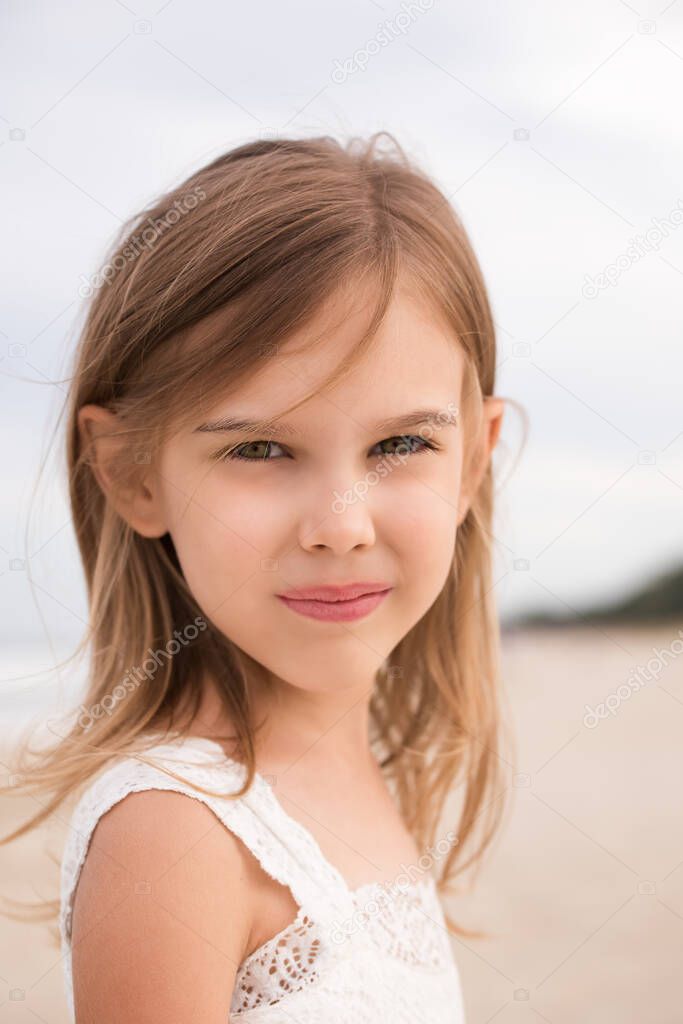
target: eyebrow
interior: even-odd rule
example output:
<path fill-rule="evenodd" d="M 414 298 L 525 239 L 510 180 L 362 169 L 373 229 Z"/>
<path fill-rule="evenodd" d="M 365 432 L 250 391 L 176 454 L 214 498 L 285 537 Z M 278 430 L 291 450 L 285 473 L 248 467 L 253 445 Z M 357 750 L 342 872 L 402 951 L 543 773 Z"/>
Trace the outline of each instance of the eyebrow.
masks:
<path fill-rule="evenodd" d="M 284 436 L 301 437 L 301 432 L 286 424 L 273 420 L 255 420 L 228 416 L 217 420 L 203 423 L 192 431 L 224 434 L 244 432 L 258 432 L 269 433 L 276 432 Z M 438 409 L 427 408 L 415 410 L 376 422 L 373 431 L 394 431 L 399 432 L 403 429 L 413 428 L 432 423 L 443 426 L 457 426 L 457 414 L 449 409 Z"/>

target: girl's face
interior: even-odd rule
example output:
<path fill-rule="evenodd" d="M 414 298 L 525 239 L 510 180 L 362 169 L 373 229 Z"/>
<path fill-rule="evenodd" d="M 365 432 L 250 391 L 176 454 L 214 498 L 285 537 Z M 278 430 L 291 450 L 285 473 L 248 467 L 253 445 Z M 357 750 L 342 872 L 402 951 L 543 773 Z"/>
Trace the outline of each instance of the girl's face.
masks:
<path fill-rule="evenodd" d="M 272 418 L 325 379 L 351 347 L 368 316 L 357 301 L 353 310 L 337 296 L 309 328 L 288 340 L 260 373 L 215 407 L 198 411 L 196 426 L 167 440 L 152 487 L 163 533 L 169 530 L 187 582 L 206 618 L 275 677 L 309 691 L 329 692 L 372 683 L 377 668 L 437 599 L 451 567 L 458 523 L 467 511 L 468 495 L 461 489 L 462 437 L 460 406 L 463 360 L 457 343 L 419 300 L 402 291 L 394 301 L 371 350 L 345 380 L 285 417 L 281 426 L 253 439 L 236 430 L 209 429 L 221 419 L 256 420 Z M 296 588 L 372 582 L 390 590 L 375 607 L 356 617 L 330 621 L 304 614 L 305 606 L 286 604 L 278 595 Z M 320 340 L 310 352 L 297 352 L 297 345 L 312 333 Z M 412 422 L 409 416 L 418 410 L 432 410 L 432 421 Z"/>

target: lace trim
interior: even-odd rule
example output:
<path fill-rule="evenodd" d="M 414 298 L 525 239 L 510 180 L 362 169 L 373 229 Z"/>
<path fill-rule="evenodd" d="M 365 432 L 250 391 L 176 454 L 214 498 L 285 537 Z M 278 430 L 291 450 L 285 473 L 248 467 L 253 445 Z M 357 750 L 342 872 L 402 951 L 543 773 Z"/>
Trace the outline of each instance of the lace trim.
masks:
<path fill-rule="evenodd" d="M 238 971 L 235 981 L 232 1012 L 236 1015 L 261 1006 L 277 1004 L 285 995 L 300 991 L 316 981 L 324 971 L 330 950 L 334 948 L 334 959 L 339 960 L 351 955 L 359 941 L 372 944 L 373 949 L 411 969 L 431 973 L 447 972 L 453 961 L 447 930 L 433 878 L 429 877 L 391 894 L 382 882 L 365 883 L 351 892 L 356 909 L 352 917 L 342 922 L 335 922 L 332 930 L 322 929 L 306 907 L 301 907 L 294 921 L 245 958 Z"/>
<path fill-rule="evenodd" d="M 356 893 L 357 898 L 362 894 L 361 911 L 358 915 L 358 926 L 365 929 L 375 945 L 384 955 L 400 961 L 403 965 L 426 971 L 442 971 L 452 962 L 452 954 L 448 931 L 434 881 L 429 878 L 393 893 L 381 884 Z"/>
<path fill-rule="evenodd" d="M 286 994 L 298 991 L 319 979 L 322 964 L 321 941 L 317 923 L 303 906 L 292 923 L 246 958 L 238 970 L 235 982 L 231 1011 L 231 1015 L 236 1015 L 259 1006 L 275 1004 Z"/>

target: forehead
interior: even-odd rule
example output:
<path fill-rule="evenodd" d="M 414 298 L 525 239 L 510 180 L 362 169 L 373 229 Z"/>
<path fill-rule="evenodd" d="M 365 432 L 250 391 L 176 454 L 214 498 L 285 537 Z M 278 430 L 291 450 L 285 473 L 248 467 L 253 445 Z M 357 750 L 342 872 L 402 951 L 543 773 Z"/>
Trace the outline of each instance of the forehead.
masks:
<path fill-rule="evenodd" d="M 273 354 L 269 362 L 214 407 L 216 412 L 229 412 L 258 417 L 277 415 L 280 410 L 311 394 L 304 404 L 285 418 L 294 424 L 305 424 L 310 416 L 333 415 L 335 410 L 361 420 L 366 413 L 372 421 L 380 415 L 391 415 L 419 406 L 442 406 L 459 399 L 464 362 L 462 350 L 456 336 L 420 294 L 403 285 L 395 293 L 369 349 L 358 360 L 344 378 L 320 395 L 312 394 L 353 350 L 370 321 L 376 297 L 369 289 L 343 288 L 325 305 L 312 321 L 291 335 Z"/>

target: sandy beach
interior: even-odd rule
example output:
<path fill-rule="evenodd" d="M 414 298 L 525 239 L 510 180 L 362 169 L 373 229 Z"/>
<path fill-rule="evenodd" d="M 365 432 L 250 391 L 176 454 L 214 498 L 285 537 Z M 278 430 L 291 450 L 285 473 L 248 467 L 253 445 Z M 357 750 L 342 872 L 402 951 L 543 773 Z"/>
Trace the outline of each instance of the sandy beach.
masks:
<path fill-rule="evenodd" d="M 507 809 L 502 829 L 474 884 L 448 907 L 465 926 L 489 932 L 488 939 L 452 940 L 462 980 L 468 1024 L 546 1021 L 556 1024 L 680 1024 L 680 974 L 683 963 L 683 821 L 680 779 L 683 775 L 683 656 L 672 653 L 671 642 L 683 636 L 677 624 L 638 628 L 600 625 L 522 631 L 504 636 L 503 682 L 516 742 L 515 759 L 505 763 Z M 0 926 L 3 954 L 0 969 L 0 1024 L 38 1020 L 51 1024 L 67 1024 L 60 951 L 45 924 L 20 923 L 1 917 Z M 24 900 L 57 896 L 58 867 L 48 856 L 59 857 L 66 824 L 62 815 L 28 838 L 0 851 L 1 896 Z M 3 802 L 2 832 L 26 815 L 26 799 Z M 5 729 L 3 747 L 12 741 Z"/>

